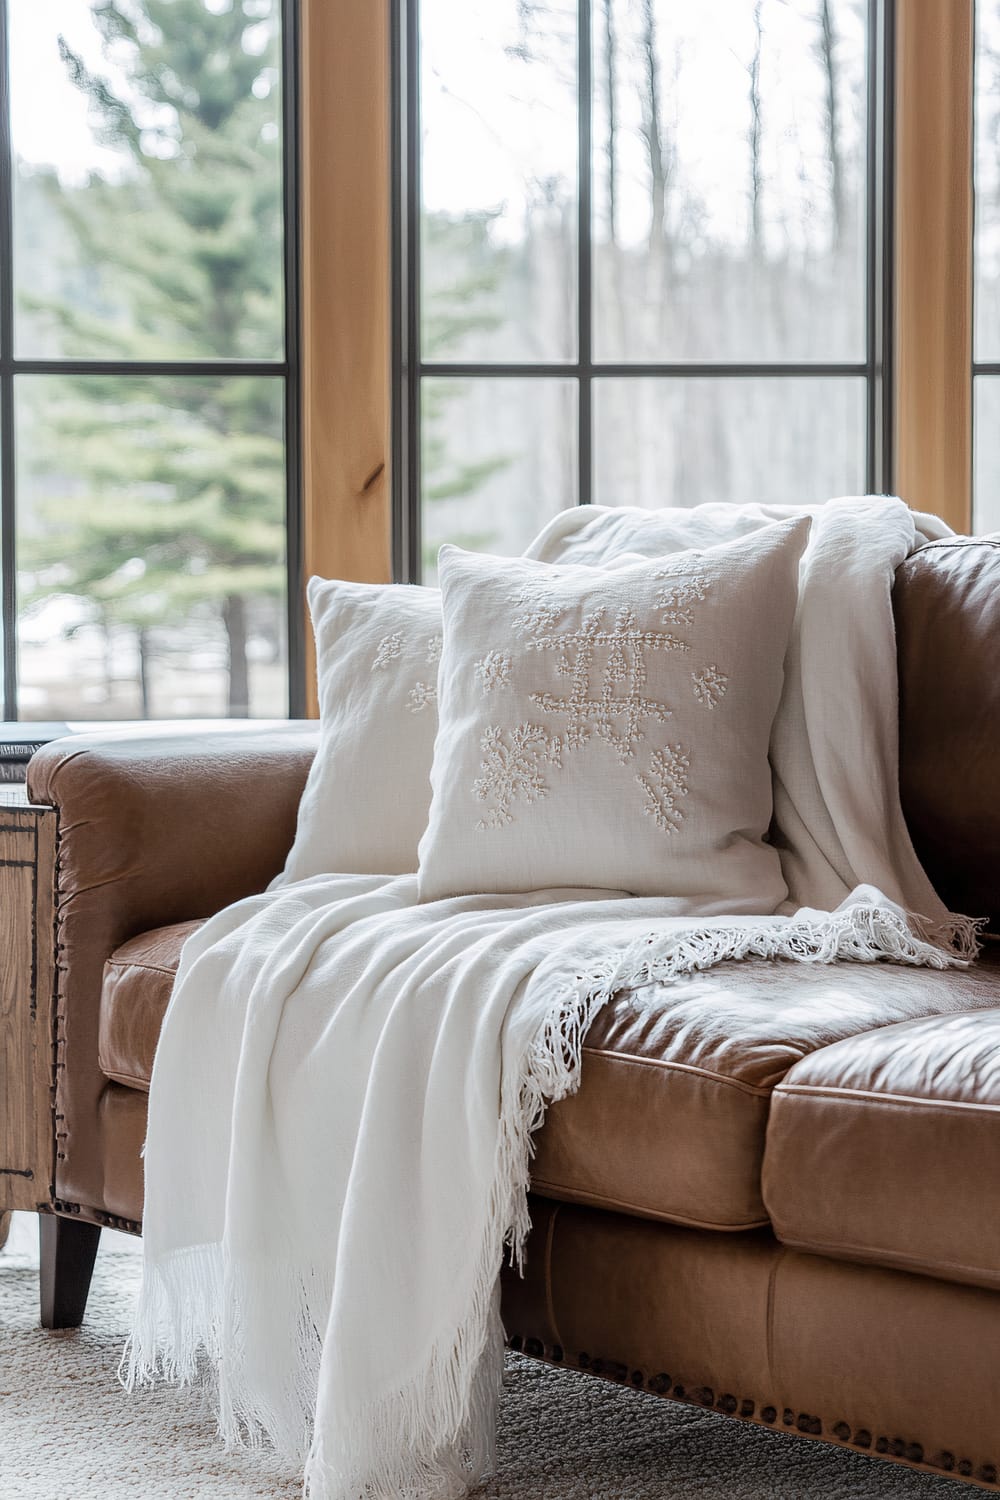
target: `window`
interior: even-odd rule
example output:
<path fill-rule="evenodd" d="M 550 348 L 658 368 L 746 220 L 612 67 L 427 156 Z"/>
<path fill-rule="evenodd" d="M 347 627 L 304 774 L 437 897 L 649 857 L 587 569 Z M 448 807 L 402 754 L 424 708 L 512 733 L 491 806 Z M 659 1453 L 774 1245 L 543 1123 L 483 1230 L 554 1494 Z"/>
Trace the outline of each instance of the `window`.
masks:
<path fill-rule="evenodd" d="M 4 717 L 30 720 L 282 714 L 299 708 L 302 677 L 299 535 L 294 66 L 296 19 L 291 0 L 46 0 L 7 0 L 0 11 L 5 96 L 0 114 L 0 406 Z"/>
<path fill-rule="evenodd" d="M 886 205 L 888 200 L 887 7 L 878 0 L 706 0 L 693 6 L 654 0 L 398 0 L 395 523 L 397 576 L 429 579 L 442 540 L 499 551 L 519 551 L 550 514 L 576 501 L 653 506 L 755 498 L 788 501 L 890 486 Z"/>
<path fill-rule="evenodd" d="M 975 4 L 975 257 L 970 234 L 973 0 L 698 0 L 151 0 L 0 0 L 0 573 L 3 715 L 22 718 L 301 712 L 307 688 L 302 574 L 378 579 L 397 578 L 430 577 L 441 539 L 512 551 L 566 503 L 661 504 L 890 488 L 968 528 L 975 405 L 975 529 L 1000 527 L 1000 238 L 1000 0 Z"/>
<path fill-rule="evenodd" d="M 975 186 L 973 388 L 974 469 L 973 528 L 980 532 L 1000 531 L 1000 0 L 979 0 L 976 9 L 975 76 Z"/>

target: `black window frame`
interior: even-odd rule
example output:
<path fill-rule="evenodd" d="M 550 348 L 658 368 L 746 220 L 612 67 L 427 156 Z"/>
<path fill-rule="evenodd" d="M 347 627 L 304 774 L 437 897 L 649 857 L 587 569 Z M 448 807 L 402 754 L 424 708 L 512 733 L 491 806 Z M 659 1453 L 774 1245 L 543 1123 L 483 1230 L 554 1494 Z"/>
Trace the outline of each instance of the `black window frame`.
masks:
<path fill-rule="evenodd" d="M 974 217 L 972 231 L 972 255 L 971 286 L 972 304 L 971 317 L 973 354 L 970 367 L 972 391 L 971 407 L 972 425 L 972 472 L 973 480 L 971 500 L 972 523 L 975 524 L 976 497 L 975 484 L 975 469 L 976 449 L 975 442 L 976 382 L 978 377 L 1000 377 L 1000 359 L 979 359 L 976 355 L 976 337 L 975 300 L 977 283 L 976 252 L 976 223 Z M 975 214 L 976 145 L 977 125 L 976 115 L 978 70 L 981 65 L 980 50 L 978 44 L 977 18 L 974 0 L 973 13 L 972 147 L 973 157 L 973 201 Z"/>
<path fill-rule="evenodd" d="M 216 360 L 148 361 L 63 358 L 16 358 L 14 352 L 13 179 L 14 171 L 10 92 L 9 0 L 0 0 L 0 622 L 2 626 L 3 720 L 18 720 L 18 657 L 16 523 L 17 506 L 15 380 L 20 375 L 57 375 L 274 377 L 282 379 L 284 400 L 288 709 L 290 718 L 305 714 L 305 632 L 302 605 L 303 583 L 300 321 L 300 257 L 299 130 L 301 97 L 298 0 L 280 0 L 281 46 L 284 354 L 277 360 Z"/>
<path fill-rule="evenodd" d="M 889 493 L 893 487 L 893 121 L 896 0 L 869 0 L 867 69 L 865 355 L 862 361 L 821 363 L 595 362 L 592 349 L 593 0 L 577 0 L 578 79 L 577 84 L 579 189 L 577 251 L 578 356 L 574 361 L 538 363 L 423 361 L 420 344 L 421 142 L 419 0 L 391 0 L 392 336 L 391 358 L 392 552 L 394 576 L 399 583 L 421 581 L 421 387 L 424 377 L 511 378 L 568 378 L 578 385 L 578 504 L 590 503 L 593 490 L 593 381 L 603 377 L 848 377 L 866 380 L 866 481 L 869 491 Z"/>

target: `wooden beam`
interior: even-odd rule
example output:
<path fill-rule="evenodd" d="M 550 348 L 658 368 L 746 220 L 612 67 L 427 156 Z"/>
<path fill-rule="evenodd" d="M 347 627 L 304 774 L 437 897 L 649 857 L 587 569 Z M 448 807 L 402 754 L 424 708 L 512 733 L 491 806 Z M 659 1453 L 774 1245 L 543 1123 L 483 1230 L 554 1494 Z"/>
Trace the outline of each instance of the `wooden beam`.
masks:
<path fill-rule="evenodd" d="M 301 220 L 302 242 L 303 516 L 305 574 L 365 581 L 388 581 L 391 577 L 390 498 L 390 70 L 388 0 L 301 0 Z M 310 712 L 315 713 L 314 671 L 309 657 Z"/>
<path fill-rule="evenodd" d="M 914 507 L 938 514 L 961 533 L 970 530 L 972 483 L 972 392 L 973 0 L 902 0 L 897 9 L 896 94 L 896 407 L 895 482 L 898 493 Z"/>

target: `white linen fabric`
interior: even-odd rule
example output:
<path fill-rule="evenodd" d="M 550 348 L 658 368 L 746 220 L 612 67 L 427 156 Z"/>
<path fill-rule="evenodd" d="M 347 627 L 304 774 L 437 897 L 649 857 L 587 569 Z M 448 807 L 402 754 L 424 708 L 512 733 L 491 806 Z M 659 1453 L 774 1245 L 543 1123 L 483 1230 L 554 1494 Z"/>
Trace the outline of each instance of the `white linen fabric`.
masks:
<path fill-rule="evenodd" d="M 775 816 L 790 910 L 805 904 L 833 910 L 863 879 L 914 911 L 940 921 L 941 905 L 918 861 L 904 821 L 899 796 L 898 696 L 895 635 L 890 596 L 896 567 L 916 545 L 953 534 L 944 522 L 886 497 L 844 497 L 810 509 L 815 517 L 815 535 L 802 560 L 797 618 L 785 664 L 785 685 L 771 740 Z M 802 508 L 784 505 L 727 506 L 716 502 L 688 510 L 582 507 L 556 515 L 531 545 L 525 555 L 550 562 L 627 566 L 640 557 L 656 557 L 684 546 L 703 546 L 802 514 Z"/>
<path fill-rule="evenodd" d="M 783 662 L 796 604 L 799 563 L 811 522 L 802 516 L 760 529 L 734 542 L 632 564 L 615 570 L 490 557 L 445 546 L 439 561 L 444 628 L 429 824 L 420 845 L 419 890 L 421 901 L 463 894 L 524 891 L 566 886 L 624 889 L 634 894 L 738 899 L 747 891 L 774 910 L 786 895 L 777 851 L 764 842 L 773 811 L 768 742 L 783 683 Z"/>
<path fill-rule="evenodd" d="M 326 872 L 392 874 L 416 871 L 418 841 L 425 828 L 431 793 L 429 776 L 437 727 L 437 675 L 442 642 L 440 591 L 419 586 L 362 584 L 312 578 L 306 590 L 315 637 L 321 727 L 320 742 L 300 803 L 296 835 L 283 872 L 271 888 Z"/>
<path fill-rule="evenodd" d="M 156 1374 L 215 1381 L 221 1429 L 228 1441 L 269 1439 L 305 1459 L 306 1493 L 318 1500 L 456 1500 L 489 1468 L 500 1366 L 496 1281 L 505 1242 L 518 1254 L 526 1235 L 530 1140 L 547 1104 L 578 1085 L 582 1035 L 610 994 L 748 955 L 813 962 L 881 960 L 946 967 L 975 952 L 974 924 L 948 914 L 930 888 L 906 839 L 896 791 L 896 679 L 889 592 L 894 569 L 919 538 L 913 516 L 896 500 L 842 501 L 817 510 L 805 556 L 794 638 L 798 667 L 787 675 L 775 737 L 784 791 L 779 810 L 782 861 L 798 909 L 777 914 L 745 892 L 736 917 L 720 902 L 567 890 L 418 902 L 416 876 L 318 876 L 242 902 L 215 917 L 187 944 L 153 1068 L 147 1143 L 143 1286 L 123 1373 L 131 1384 Z M 705 545 L 698 511 L 668 518 L 675 545 Z M 730 535 L 745 534 L 777 517 L 733 509 Z"/>

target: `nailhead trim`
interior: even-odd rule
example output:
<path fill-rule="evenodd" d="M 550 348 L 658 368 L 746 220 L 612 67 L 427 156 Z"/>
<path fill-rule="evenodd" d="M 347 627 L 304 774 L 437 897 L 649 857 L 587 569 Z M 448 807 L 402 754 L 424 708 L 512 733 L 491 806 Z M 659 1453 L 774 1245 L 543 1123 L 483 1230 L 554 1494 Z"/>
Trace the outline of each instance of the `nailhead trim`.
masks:
<path fill-rule="evenodd" d="M 711 1388 L 703 1386 L 688 1390 L 683 1384 L 673 1383 L 670 1375 L 662 1372 L 649 1376 L 616 1360 L 593 1357 L 584 1352 L 568 1357 L 560 1345 L 545 1346 L 540 1340 L 513 1333 L 508 1340 L 509 1349 L 554 1363 L 566 1363 L 581 1370 L 664 1397 L 714 1409 L 722 1414 L 753 1420 L 758 1409 L 754 1400 L 723 1392 L 717 1397 Z M 875 1450 L 878 1454 L 903 1459 L 913 1465 L 976 1480 L 981 1484 L 1000 1488 L 1000 1469 L 996 1463 L 986 1461 L 976 1469 L 969 1458 L 958 1458 L 946 1449 L 928 1457 L 922 1444 L 883 1434 L 874 1437 L 869 1429 L 859 1428 L 855 1431 L 843 1420 L 826 1427 L 819 1416 L 785 1408 L 780 1412 L 781 1424 L 810 1436 L 826 1435 L 828 1439 L 862 1451 Z M 757 1420 L 766 1426 L 776 1423 L 779 1413 L 774 1405 L 760 1406 Z"/>
<path fill-rule="evenodd" d="M 134 1234 L 142 1234 L 142 1225 L 140 1221 L 134 1221 L 98 1210 L 88 1210 L 88 1218 L 102 1226 Z M 52 1211 L 59 1216 L 78 1216 L 82 1213 L 81 1205 L 63 1200 L 55 1199 L 52 1204 Z M 531 1341 L 540 1347 L 538 1341 Z"/>

